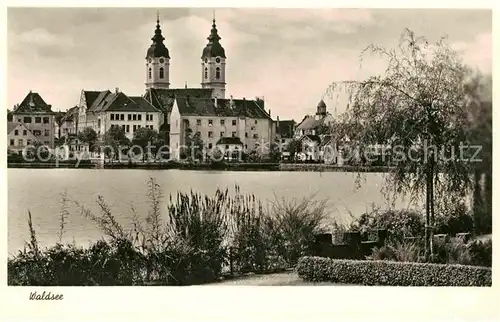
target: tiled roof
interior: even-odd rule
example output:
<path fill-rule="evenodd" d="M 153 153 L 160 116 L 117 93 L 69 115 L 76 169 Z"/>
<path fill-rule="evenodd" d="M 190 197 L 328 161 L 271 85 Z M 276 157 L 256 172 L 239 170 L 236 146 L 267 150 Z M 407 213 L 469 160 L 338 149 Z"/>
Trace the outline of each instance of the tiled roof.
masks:
<path fill-rule="evenodd" d="M 217 142 L 216 144 L 218 145 L 222 144 L 223 145 L 243 145 L 243 144 L 239 137 L 221 137 Z"/>
<path fill-rule="evenodd" d="M 232 105 L 230 99 L 216 99 L 211 98 L 212 93 L 212 89 L 152 89 L 147 92 L 145 96 L 148 100 L 151 100 L 154 106 L 165 112 L 171 112 L 174 102 L 175 96 L 181 115 L 218 116 L 237 116 L 255 118 L 271 118 L 264 108 L 264 100 L 232 99 Z M 214 104 L 217 100 L 217 106 Z"/>
<path fill-rule="evenodd" d="M 98 97 L 101 92 L 102 91 L 84 91 L 84 95 L 87 106 L 87 108 L 90 108 L 94 102 Z"/>
<path fill-rule="evenodd" d="M 276 122 L 276 133 L 280 135 L 283 138 L 289 138 L 293 137 L 295 129 L 296 124 L 294 120 L 285 120 L 281 121 L 281 120 Z"/>
<path fill-rule="evenodd" d="M 78 113 L 78 106 L 76 106 L 74 107 L 69 109 L 62 118 L 61 121 L 64 122 L 70 122 L 74 121 L 75 117 Z"/>
<path fill-rule="evenodd" d="M 297 127 L 298 130 L 301 130 L 314 129 L 323 125 L 328 125 L 324 122 L 326 122 L 327 118 L 331 116 L 331 114 L 327 113 L 327 114 L 323 116 L 319 119 L 316 119 L 315 116 L 307 115 L 304 118 L 299 124 Z"/>
<path fill-rule="evenodd" d="M 51 109 L 51 105 L 47 104 L 38 93 L 30 91 L 21 103 L 14 109 L 13 113 L 16 114 L 55 114 Z"/>
<path fill-rule="evenodd" d="M 121 92 L 115 92 L 105 91 L 100 93 L 100 94 L 94 102 L 90 110 L 95 113 L 98 113 L 106 111 L 141 112 L 161 112 L 147 101 L 144 97 L 140 96 L 134 96 L 130 97 L 125 94 Z"/>

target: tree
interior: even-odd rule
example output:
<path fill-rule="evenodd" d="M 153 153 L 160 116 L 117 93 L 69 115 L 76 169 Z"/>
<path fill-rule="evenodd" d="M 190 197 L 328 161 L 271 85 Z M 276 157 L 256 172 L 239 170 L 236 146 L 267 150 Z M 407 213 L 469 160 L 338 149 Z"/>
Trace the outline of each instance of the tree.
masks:
<path fill-rule="evenodd" d="M 300 152 L 301 148 L 301 144 L 299 140 L 293 139 L 288 142 L 286 149 L 290 154 L 290 158 L 293 160 L 294 159 L 297 152 Z"/>
<path fill-rule="evenodd" d="M 156 153 L 156 145 L 158 141 L 158 132 L 152 129 L 144 127 L 140 127 L 142 128 L 137 129 L 132 140 L 132 144 L 141 147 L 142 151 L 143 161 L 145 160 L 148 145 L 151 146 L 155 145 L 155 152 L 151 147 L 151 153 Z"/>
<path fill-rule="evenodd" d="M 77 137 L 79 141 L 83 143 L 88 144 L 89 148 L 89 151 L 94 151 L 95 147 L 96 147 L 97 139 L 98 137 L 96 132 L 93 128 L 89 127 L 85 127 L 83 130 L 78 133 Z"/>
<path fill-rule="evenodd" d="M 348 138 L 362 148 L 374 144 L 390 144 L 393 152 L 397 150 L 398 158 L 392 160 L 393 166 L 386 177 L 386 187 L 397 193 L 404 194 L 408 193 L 422 196 L 425 192 L 425 242 L 427 259 L 432 253 L 432 228 L 434 224 L 435 196 L 436 192 L 465 196 L 471 183 L 470 176 L 471 171 L 470 150 L 462 147 L 468 145 L 466 133 L 467 108 L 474 99 L 467 91 L 467 84 L 471 75 L 470 69 L 463 64 L 457 52 L 447 45 L 445 37 L 431 46 L 424 37 L 418 37 L 411 31 L 406 28 L 400 39 L 399 45 L 395 50 L 373 45 L 366 48 L 362 53 L 373 53 L 387 59 L 387 67 L 382 75 L 374 76 L 362 81 L 343 81 L 333 83 L 328 90 L 330 94 L 342 90 L 348 95 L 349 105 L 346 115 L 350 128 L 347 132 Z"/>
<path fill-rule="evenodd" d="M 123 128 L 116 126 L 112 127 L 104 134 L 102 142 L 102 150 L 105 155 L 109 158 L 113 157 L 115 158 L 119 156 L 122 151 L 118 151 L 121 149 L 130 146 L 130 140 L 126 136 Z"/>
<path fill-rule="evenodd" d="M 203 160 L 204 156 L 204 150 L 203 152 L 204 143 L 199 132 L 194 133 L 190 128 L 187 128 L 185 132 L 185 143 L 183 148 L 181 152 L 182 158 L 186 158 L 190 161 L 199 161 Z"/>

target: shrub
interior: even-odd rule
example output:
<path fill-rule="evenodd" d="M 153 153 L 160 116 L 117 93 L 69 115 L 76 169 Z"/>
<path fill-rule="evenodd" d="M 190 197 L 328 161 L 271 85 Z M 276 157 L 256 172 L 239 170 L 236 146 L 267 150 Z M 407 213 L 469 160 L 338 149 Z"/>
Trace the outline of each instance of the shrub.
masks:
<path fill-rule="evenodd" d="M 470 252 L 469 247 L 465 242 L 463 238 L 454 237 L 456 238 L 438 239 L 434 240 L 434 247 L 433 251 L 434 255 L 431 259 L 433 263 L 452 264 L 457 264 L 468 265 L 472 264 L 472 260 Z"/>
<path fill-rule="evenodd" d="M 423 250 L 421 246 L 416 243 L 408 242 L 397 242 L 393 244 L 389 242 L 380 247 L 376 247 L 372 250 L 372 254 L 366 259 L 373 260 L 385 260 L 403 262 L 419 262 L 423 261 L 424 257 Z"/>
<path fill-rule="evenodd" d="M 492 267 L 492 240 L 490 239 L 485 241 L 477 240 L 473 241 L 469 243 L 469 250 L 471 259 L 471 263 L 474 265 Z"/>
<path fill-rule="evenodd" d="M 360 231 L 363 235 L 370 231 L 375 231 L 378 229 L 386 229 L 388 232 L 388 238 L 394 241 L 403 242 L 405 237 L 420 236 L 424 231 L 424 225 L 423 216 L 419 212 L 408 210 L 382 210 L 375 208 L 370 212 L 363 214 L 352 223 L 351 230 Z"/>
<path fill-rule="evenodd" d="M 419 263 L 379 261 L 336 260 L 318 257 L 304 257 L 299 260 L 297 267 L 297 271 L 300 277 L 306 281 L 315 282 L 330 282 L 343 284 L 370 285 L 411 286 L 491 286 L 492 282 L 492 273 L 491 268 L 459 265 L 447 265 L 427 263 Z"/>

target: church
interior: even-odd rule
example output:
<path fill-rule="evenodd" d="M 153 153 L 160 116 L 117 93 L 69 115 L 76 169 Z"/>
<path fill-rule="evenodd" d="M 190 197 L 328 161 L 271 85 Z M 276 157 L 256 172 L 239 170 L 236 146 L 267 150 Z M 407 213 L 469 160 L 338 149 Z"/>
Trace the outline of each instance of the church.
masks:
<path fill-rule="evenodd" d="M 259 98 L 253 99 L 226 97 L 226 53 L 220 41 L 215 19 L 214 17 L 207 43 L 201 52 L 200 88 L 170 88 L 170 74 L 169 70 L 171 63 L 169 51 L 164 42 L 160 22 L 158 17 L 154 35 L 151 39 L 152 43 L 147 51 L 145 59 L 145 81 L 146 91 L 144 98 L 152 105 L 163 113 L 164 121 L 161 129 L 167 132 L 170 147 L 174 154 L 170 157 L 174 159 L 179 157 L 178 148 L 185 144 L 186 133 L 195 133 L 200 136 L 207 150 L 230 148 L 229 144 L 224 144 L 230 137 L 232 141 L 238 138 L 241 144 L 231 145 L 231 149 L 240 147 L 246 152 L 254 150 L 264 154 L 269 153 L 268 149 L 262 147 L 275 139 L 275 123 L 272 119 L 269 111 L 265 110 L 264 100 Z"/>

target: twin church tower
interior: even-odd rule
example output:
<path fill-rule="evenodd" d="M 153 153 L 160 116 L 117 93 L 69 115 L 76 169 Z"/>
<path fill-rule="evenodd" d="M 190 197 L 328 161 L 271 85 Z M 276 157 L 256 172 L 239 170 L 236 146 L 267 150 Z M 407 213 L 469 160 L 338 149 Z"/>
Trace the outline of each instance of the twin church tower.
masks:
<path fill-rule="evenodd" d="M 208 88 L 212 89 L 213 95 L 218 98 L 225 98 L 225 73 L 226 59 L 225 50 L 219 42 L 221 38 L 218 34 L 214 17 L 211 31 L 208 38 L 208 42 L 202 52 L 201 59 L 201 84 L 202 88 Z M 162 36 L 160 25 L 159 15 L 158 14 L 155 34 L 151 39 L 153 42 L 147 51 L 146 60 L 146 89 L 168 89 L 170 85 L 169 76 L 170 59 L 169 52 L 163 41 L 166 39 Z"/>

